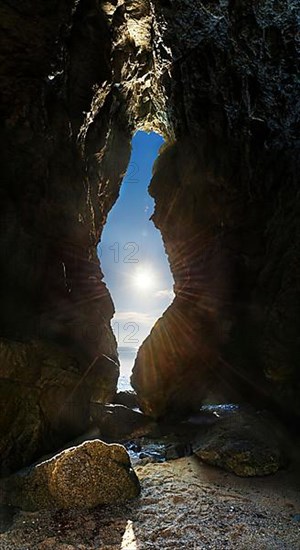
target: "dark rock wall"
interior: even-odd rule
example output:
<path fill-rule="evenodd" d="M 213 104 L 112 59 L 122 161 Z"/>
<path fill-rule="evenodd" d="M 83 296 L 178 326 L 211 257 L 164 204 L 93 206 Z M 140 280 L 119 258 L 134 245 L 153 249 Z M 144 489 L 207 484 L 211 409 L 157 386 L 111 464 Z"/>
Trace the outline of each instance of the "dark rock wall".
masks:
<path fill-rule="evenodd" d="M 155 2 L 157 24 L 162 42 L 168 50 L 172 62 L 162 77 L 169 117 L 177 138 L 176 144 L 169 146 L 157 162 L 150 190 L 156 202 L 153 220 L 162 233 L 175 281 L 176 299 L 140 349 L 135 365 L 132 381 L 144 409 L 153 415 L 179 414 L 200 404 L 209 384 L 216 394 L 226 399 L 246 399 L 272 404 L 284 414 L 299 414 L 299 294 L 299 110 L 299 6 L 296 2 L 264 1 L 257 2 L 175 1 Z M 166 55 L 161 48 L 156 55 Z"/>
<path fill-rule="evenodd" d="M 36 454 L 56 446 L 87 428 L 90 396 L 101 401 L 110 400 L 114 393 L 118 374 L 116 343 L 110 328 L 110 320 L 114 311 L 110 296 L 102 279 L 96 248 L 107 211 L 115 199 L 129 155 L 129 136 L 114 119 L 118 109 L 113 108 L 114 98 L 103 95 L 106 111 L 99 125 L 96 119 L 93 131 L 89 129 L 87 113 L 96 89 L 111 78 L 110 56 L 111 50 L 109 22 L 96 1 L 57 1 L 23 2 L 21 7 L 14 1 L 1 2 L 1 121 L 1 290 L 0 335 L 4 339 L 1 345 L 1 405 L 6 411 L 0 444 L 3 468 L 16 467 L 28 462 Z M 117 142 L 114 150 L 119 157 L 111 174 L 112 161 L 106 147 L 108 128 L 110 132 L 110 142 Z M 102 149 L 103 168 L 100 174 L 93 157 Z M 37 347 L 42 350 L 41 364 L 37 366 L 33 350 Z M 15 361 L 24 372 L 16 378 L 14 368 Z M 51 391 L 55 379 L 59 390 Z M 110 173 L 110 185 L 104 170 Z"/>
<path fill-rule="evenodd" d="M 107 401 L 113 395 L 118 374 L 116 343 L 110 328 L 113 306 L 100 269 L 96 249 L 107 214 L 116 199 L 130 153 L 130 137 L 137 128 L 154 129 L 164 134 L 168 144 L 158 160 L 150 190 L 156 202 L 153 220 L 162 233 L 175 281 L 176 299 L 139 351 L 133 379 L 142 407 L 153 416 L 181 415 L 200 403 L 211 386 L 228 397 L 271 400 L 290 413 L 299 412 L 299 334 L 299 221 L 298 160 L 299 84 L 296 62 L 300 53 L 297 0 L 223 1 L 149 1 L 103 2 L 99 0 L 26 2 L 2 0 L 1 5 L 1 181 L 1 310 L 0 315 L 2 403 L 11 403 L 1 442 L 6 468 L 19 466 L 47 447 L 54 447 L 88 423 L 88 411 L 74 417 L 70 428 L 70 412 L 54 417 L 62 403 L 79 403 L 87 411 L 89 399 Z M 23 399 L 32 428 L 26 455 L 21 456 L 26 443 L 14 444 L 23 429 L 15 420 L 14 410 Z M 30 361 L 30 347 L 43 350 L 41 363 L 50 364 L 47 376 Z M 54 390 L 52 399 L 41 396 L 50 389 L 58 371 L 64 380 L 62 394 Z M 16 378 L 12 360 L 6 359 L 12 355 L 25 374 Z"/>

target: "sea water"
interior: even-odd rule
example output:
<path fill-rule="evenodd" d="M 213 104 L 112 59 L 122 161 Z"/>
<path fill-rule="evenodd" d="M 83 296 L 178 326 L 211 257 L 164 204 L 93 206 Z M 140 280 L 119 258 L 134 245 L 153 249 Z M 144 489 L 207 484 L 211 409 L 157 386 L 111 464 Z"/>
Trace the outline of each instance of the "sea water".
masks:
<path fill-rule="evenodd" d="M 131 347 L 119 346 L 118 350 L 120 365 L 120 376 L 118 382 L 118 390 L 123 391 L 128 390 L 132 390 L 132 387 L 130 383 L 130 378 L 135 359 L 137 352 L 137 348 Z"/>

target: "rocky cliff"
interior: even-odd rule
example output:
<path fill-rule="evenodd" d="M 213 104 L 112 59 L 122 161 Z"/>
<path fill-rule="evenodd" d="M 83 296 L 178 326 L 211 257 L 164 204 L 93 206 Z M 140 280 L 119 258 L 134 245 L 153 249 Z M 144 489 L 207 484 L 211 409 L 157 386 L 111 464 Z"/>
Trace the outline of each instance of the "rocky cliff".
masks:
<path fill-rule="evenodd" d="M 109 401 L 114 393 L 118 374 L 116 343 L 109 324 L 114 311 L 95 251 L 108 213 L 116 199 L 129 160 L 131 135 L 138 129 L 153 129 L 163 134 L 167 143 L 156 164 L 150 190 L 156 204 L 153 220 L 162 234 L 175 282 L 176 299 L 139 350 L 132 381 L 144 410 L 155 417 L 181 416 L 198 406 L 211 388 L 229 398 L 266 401 L 286 415 L 299 414 L 299 207 L 299 80 L 296 63 L 299 55 L 299 9 L 297 0 L 261 0 L 255 3 L 236 0 L 132 0 L 120 1 L 82 0 L 46 1 L 27 0 L 20 5 L 14 0 L 1 0 L 1 168 L 1 311 L 0 315 L 1 357 L 1 401 L 5 412 L 0 443 L 4 471 L 17 467 L 83 430 L 88 422 L 89 400 Z"/>

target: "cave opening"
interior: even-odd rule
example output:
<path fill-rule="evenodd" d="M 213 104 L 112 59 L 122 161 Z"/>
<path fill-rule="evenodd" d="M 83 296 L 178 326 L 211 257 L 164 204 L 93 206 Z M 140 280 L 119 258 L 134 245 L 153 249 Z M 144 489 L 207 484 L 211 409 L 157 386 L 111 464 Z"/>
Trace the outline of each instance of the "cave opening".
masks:
<path fill-rule="evenodd" d="M 156 321 L 171 303 L 174 297 L 173 286 L 174 282 L 160 231 L 156 229 L 151 219 L 154 208 L 154 201 L 148 191 L 154 162 L 164 141 L 160 135 L 154 132 L 137 131 L 133 137 L 130 162 L 122 182 L 119 196 L 108 216 L 98 248 L 98 255 L 100 259 L 105 281 L 110 291 L 115 307 L 115 314 L 112 320 L 112 328 L 117 341 L 120 364 L 119 390 L 130 390 L 130 376 L 139 347 L 148 335 Z"/>

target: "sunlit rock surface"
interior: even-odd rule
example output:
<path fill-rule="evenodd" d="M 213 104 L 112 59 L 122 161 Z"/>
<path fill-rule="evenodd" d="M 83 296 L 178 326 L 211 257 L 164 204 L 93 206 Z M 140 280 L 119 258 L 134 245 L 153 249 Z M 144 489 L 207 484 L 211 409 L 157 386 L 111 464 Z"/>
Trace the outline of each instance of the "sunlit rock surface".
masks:
<path fill-rule="evenodd" d="M 19 7 L 11 0 L 0 3 L 2 115 L 1 140 L 1 293 L 0 336 L 13 342 L 43 341 L 48 346 L 59 346 L 79 363 L 81 385 L 88 387 L 86 400 L 110 401 L 115 393 L 118 371 L 116 344 L 109 324 L 115 310 L 102 276 L 96 250 L 108 212 L 116 200 L 129 158 L 131 137 L 136 129 L 152 129 L 162 132 L 168 144 L 157 163 L 150 191 L 156 203 L 153 221 L 161 231 L 175 282 L 176 299 L 139 351 L 132 380 L 143 410 L 154 417 L 181 416 L 200 405 L 210 386 L 229 399 L 264 401 L 289 418 L 299 415 L 299 212 L 299 136 L 297 132 L 299 33 L 297 0 L 262 0 L 256 3 L 211 0 L 207 2 L 184 0 L 110 2 L 65 0 L 61 2 L 28 0 Z M 12 374 L 2 376 L 2 404 L 12 418 L 17 412 L 20 394 L 26 402 L 34 445 L 25 460 L 30 463 L 36 448 L 44 449 L 44 420 L 35 412 L 39 402 L 35 378 L 27 402 L 23 382 L 34 373 L 34 361 L 29 363 L 20 386 Z M 23 456 L 26 441 L 14 440 L 8 455 Z M 59 413 L 47 406 L 53 425 L 59 422 Z M 12 424 L 10 419 L 2 421 L 4 434 Z M 42 379 L 46 394 L 53 382 Z M 81 431 L 80 419 L 73 429 Z"/>
<path fill-rule="evenodd" d="M 124 447 L 117 444 L 109 445 L 99 440 L 85 442 L 81 445 L 68 449 L 46 461 L 39 463 L 27 470 L 22 471 L 1 482 L 1 488 L 5 503 L 30 511 L 46 509 L 89 508 L 102 504 L 120 503 L 138 496 L 140 489 L 138 478 L 132 469 L 129 457 Z"/>

